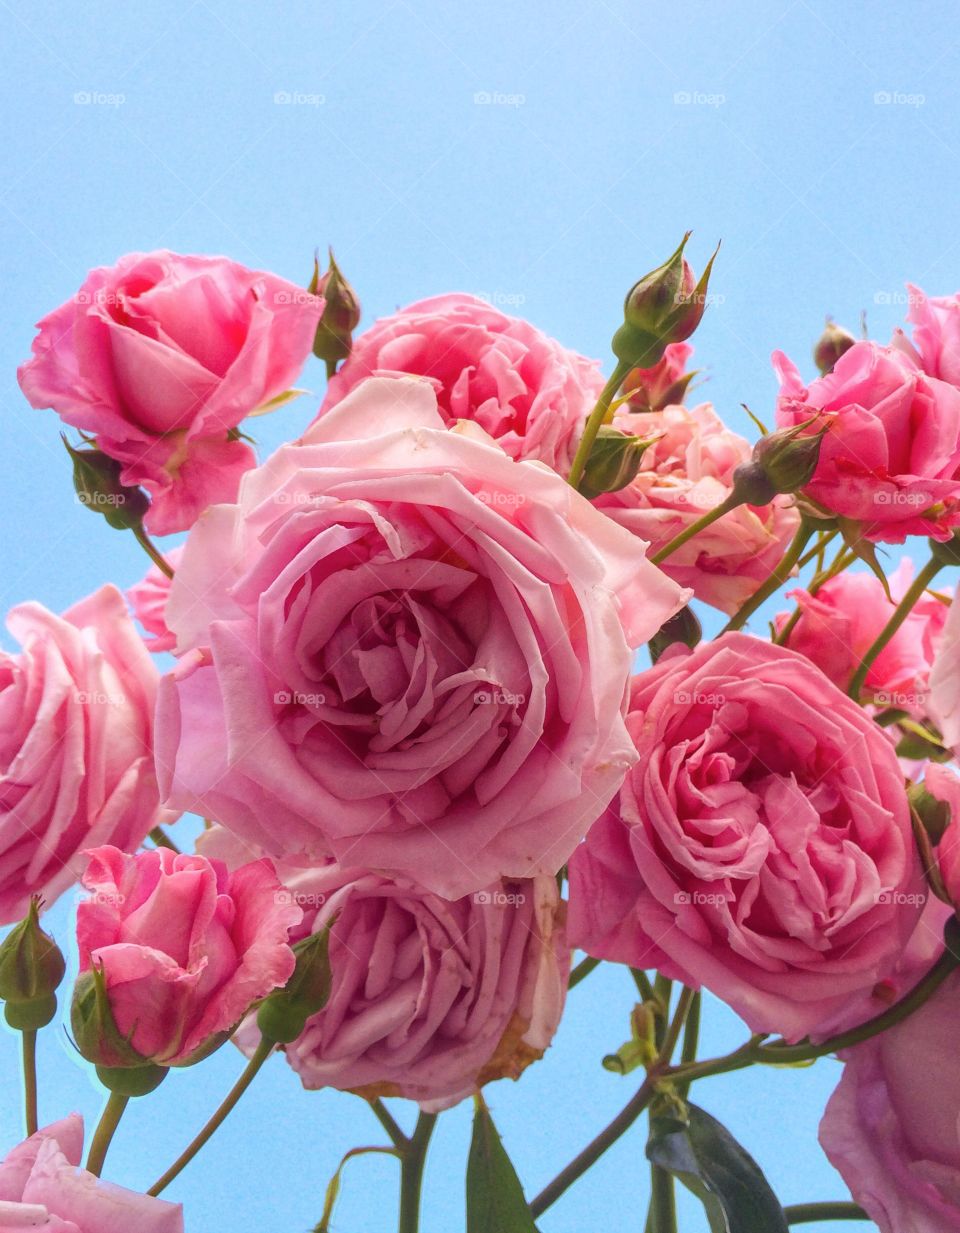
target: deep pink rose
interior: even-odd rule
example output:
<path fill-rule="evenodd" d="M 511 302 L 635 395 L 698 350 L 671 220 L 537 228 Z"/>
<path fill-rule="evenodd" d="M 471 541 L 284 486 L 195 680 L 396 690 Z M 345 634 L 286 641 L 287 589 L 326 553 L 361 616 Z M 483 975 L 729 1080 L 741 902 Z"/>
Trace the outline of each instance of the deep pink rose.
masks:
<path fill-rule="evenodd" d="M 52 901 L 77 879 L 84 863 L 80 853 L 86 847 L 107 842 L 132 851 L 158 821 L 159 799 L 153 760 L 153 721 L 158 674 L 131 621 L 119 591 L 107 585 L 58 617 L 33 601 L 15 607 L 8 616 L 7 627 L 23 648 L 17 653 L 0 652 L 0 923 L 7 924 L 22 918 L 33 893 Z"/>
<path fill-rule="evenodd" d="M 125 255 L 114 267 L 93 269 L 78 293 L 39 323 L 32 356 L 17 374 L 26 397 L 35 408 L 53 407 L 64 422 L 95 436 L 98 448 L 123 464 L 122 482 L 146 487 L 153 499 L 145 524 L 156 535 L 186 529 L 209 504 L 234 499 L 241 474 L 256 463 L 250 447 L 230 434 L 245 416 L 292 386 L 310 350 L 323 302 L 273 274 L 253 271 L 227 259 L 160 252 Z"/>
<path fill-rule="evenodd" d="M 905 557 L 888 579 L 894 603 L 887 599 L 881 581 L 870 572 L 843 573 L 823 585 L 814 596 L 800 588 L 786 594 L 798 604 L 802 614 L 788 637 L 788 645 L 814 662 L 844 693 L 868 649 L 880 635 L 912 581 L 914 565 Z M 948 607 L 933 595 L 925 593 L 870 668 L 865 679 L 866 696 L 878 706 L 900 708 L 918 716 L 924 714 L 928 702 L 929 678 L 935 650 L 947 620 Z M 774 619 L 778 633 L 790 618 L 783 612 Z"/>
<path fill-rule="evenodd" d="M 454 899 L 501 878 L 555 873 L 616 791 L 635 755 L 622 714 L 632 654 L 684 601 L 686 594 L 646 560 L 643 545 L 603 516 L 545 466 L 508 459 L 474 424 L 446 431 L 429 382 L 375 377 L 315 423 L 303 444 L 285 447 L 243 481 L 239 505 L 209 510 L 191 534 L 166 607 L 183 659 L 160 688 L 158 762 L 164 793 L 277 855 L 325 858 L 413 877 L 428 889 Z"/>
<path fill-rule="evenodd" d="M 175 637 L 167 627 L 165 620 L 165 609 L 170 590 L 172 579 L 153 564 L 142 580 L 127 590 L 126 596 L 134 615 L 145 632 L 144 643 L 154 653 L 173 651 L 175 644 Z M 172 570 L 176 570 L 182 556 L 182 547 L 178 547 L 163 553 Z"/>
<path fill-rule="evenodd" d="M 378 322 L 355 339 L 349 359 L 331 381 L 320 414 L 326 413 L 362 381 L 373 375 L 407 374 L 429 378 L 434 386 L 440 412 L 448 426 L 462 419 L 477 422 L 512 458 L 541 460 L 564 475 L 569 471 L 584 422 L 604 385 L 597 363 L 568 350 L 521 318 L 509 317 L 482 300 L 467 294 L 447 294 L 420 301 Z"/>
<path fill-rule="evenodd" d="M 659 413 L 636 413 L 623 408 L 614 416 L 614 426 L 635 436 L 655 438 L 643 454 L 640 471 L 631 484 L 618 491 L 601 495 L 594 504 L 657 551 L 688 526 L 730 496 L 735 468 L 751 458 L 752 449 L 747 441 L 727 428 L 708 403 L 695 407 L 669 406 Z M 741 506 L 711 525 L 675 552 L 663 564 L 664 571 L 682 585 L 692 587 L 697 599 L 733 614 L 772 573 L 800 524 L 792 498 L 779 496 L 765 507 Z"/>
<path fill-rule="evenodd" d="M 11 1150 L 0 1164 L 0 1233 L 20 1233 L 27 1228 L 39 1228 L 48 1233 L 184 1233 L 182 1206 L 111 1184 L 80 1168 L 83 1139 L 83 1121 L 74 1114 L 42 1129 Z"/>
<path fill-rule="evenodd" d="M 960 603 L 954 601 L 949 608 L 945 625 L 938 643 L 929 679 L 930 687 L 928 713 L 942 735 L 945 745 L 953 751 L 955 757 L 960 757 Z"/>
<path fill-rule="evenodd" d="M 289 930 L 300 922 L 302 911 L 283 893 L 269 860 L 254 860 L 229 873 L 222 862 L 160 848 L 131 856 L 109 846 L 93 850 L 82 882 L 91 894 L 78 906 L 77 929 L 81 978 L 94 967 L 103 970 L 110 1007 L 118 1030 L 143 1059 L 165 1066 L 188 1064 L 199 1051 L 233 1029 L 254 1001 L 287 982 L 296 961 L 287 940 Z M 123 1063 L 98 1054 L 92 1060 L 107 1065 Z"/>
<path fill-rule="evenodd" d="M 654 365 L 647 369 L 638 368 L 631 371 L 623 383 L 623 392 L 629 394 L 631 409 L 640 412 L 660 411 L 671 405 L 682 404 L 688 384 L 695 374 L 687 372 L 687 364 L 693 352 L 692 344 L 684 342 L 669 344 L 660 360 Z"/>
<path fill-rule="evenodd" d="M 805 387 L 795 366 L 782 352 L 774 353 L 773 362 L 781 383 L 776 422 L 782 427 L 796 426 L 824 411 L 822 420 L 809 426 L 812 434 L 827 425 L 816 471 L 805 492 L 830 512 L 861 523 L 866 537 L 875 541 L 902 543 L 909 534 L 947 540 L 960 519 L 960 389 L 926 375 L 901 351 L 869 341 L 859 341 L 842 355 L 831 372 Z"/>
<path fill-rule="evenodd" d="M 732 1006 L 755 1031 L 821 1039 L 884 1008 L 870 997 L 876 984 L 891 977 L 927 894 L 915 848 L 903 779 L 891 739 L 802 655 L 737 632 L 663 660 L 634 680 L 628 722 L 640 756 L 621 789 L 619 803 L 597 823 L 570 862 L 570 940 L 590 954 L 643 968 L 655 967 L 693 987 L 705 986 Z"/>
<path fill-rule="evenodd" d="M 907 284 L 910 307 L 907 318 L 913 325 L 912 344 L 899 329 L 892 344 L 907 354 L 930 376 L 946 381 L 955 386 L 960 386 L 960 293 L 939 297 L 930 297 L 915 285 Z"/>
<path fill-rule="evenodd" d="M 308 1090 L 332 1086 L 357 1091 L 366 1096 L 405 1096 L 434 1110 L 449 1107 L 495 1078 L 516 1077 L 550 1045 L 562 1013 L 571 957 L 563 929 L 563 908 L 555 877 L 499 882 L 456 901 L 442 899 L 410 881 L 330 863 L 307 870 L 284 864 L 277 869 L 292 900 L 304 909 L 304 920 L 292 936 L 295 941 L 332 923 L 330 936 L 331 994 L 325 1009 L 308 1021 L 305 1032 L 286 1049 L 286 1057 Z M 201 839 L 203 851 L 232 863 L 248 855 L 246 845 L 217 826 Z M 260 1039 L 253 1018 L 238 1032 L 238 1043 L 249 1052 Z"/>
<path fill-rule="evenodd" d="M 960 1017 L 960 975 L 953 974 L 931 998 L 902 1023 L 840 1054 L 845 1063 L 840 1084 L 829 1101 L 820 1128 L 820 1143 L 854 1196 L 883 1233 L 954 1233 L 960 1226 L 960 1069 L 957 1065 L 957 1024 Z"/>

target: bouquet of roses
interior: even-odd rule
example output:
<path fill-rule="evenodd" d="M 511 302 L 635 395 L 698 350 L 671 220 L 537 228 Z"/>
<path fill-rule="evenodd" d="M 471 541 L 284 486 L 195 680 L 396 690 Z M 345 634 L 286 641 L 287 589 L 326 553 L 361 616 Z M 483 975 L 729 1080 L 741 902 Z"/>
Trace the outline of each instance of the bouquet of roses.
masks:
<path fill-rule="evenodd" d="M 690 338 L 708 305 L 712 259 L 698 280 L 683 257 L 686 242 L 628 292 L 608 378 L 593 363 L 476 297 L 451 293 L 412 305 L 357 335 L 359 300 L 333 259 L 304 289 L 223 258 L 137 253 L 89 274 L 78 294 L 44 319 L 19 380 L 30 405 L 59 414 L 79 501 L 143 545 L 153 567 L 125 596 L 108 584 L 60 615 L 24 602 L 7 619 L 20 649 L 0 654 L 0 916 L 0 993 L 8 1026 L 21 1036 L 27 1137 L 0 1162 L 0 1230 L 35 1226 L 72 1233 L 183 1230 L 182 1207 L 160 1196 L 211 1137 L 265 1062 L 281 1053 L 305 1088 L 356 1092 L 383 1126 L 383 1151 L 400 1165 L 399 1233 L 418 1230 L 424 1161 L 439 1112 L 467 1098 L 476 1106 L 465 1184 L 468 1233 L 530 1233 L 539 1217 L 645 1112 L 652 1178 L 647 1233 L 675 1231 L 674 1180 L 700 1196 L 714 1231 L 764 1233 L 823 1218 L 872 1219 L 886 1233 L 942 1233 L 960 1228 L 960 1075 L 952 1051 L 960 1004 L 960 776 L 960 617 L 948 576 L 960 562 L 960 301 L 910 290 L 912 332 L 883 345 L 829 325 L 814 353 L 821 375 L 808 383 L 781 353 L 775 422 L 752 446 L 690 395 Z M 641 1081 L 623 1110 L 537 1197 L 526 1196 L 483 1100 L 486 1083 L 519 1076 L 549 1048 L 570 991 L 602 961 L 622 965 L 637 987 L 603 1065 Z M 755 1160 L 690 1096 L 694 1081 L 743 1068 L 807 1062 L 830 1053 L 844 1062 L 820 1135 L 854 1200 L 782 1208 Z M 172 1068 L 198 1065 L 229 1040 L 249 1059 L 232 1092 L 145 1195 L 99 1179 L 126 1103 L 148 1098 Z M 86 1152 L 77 1114 L 38 1129 L 37 1032 L 54 1022 L 67 963 L 41 912 L 79 881 L 69 1033 L 107 1095 Z M 327 393 L 307 432 L 258 464 L 246 421 L 285 406 L 310 351 L 326 364 Z M 720 1058 L 697 1051 L 703 989 L 725 1001 L 746 1023 L 743 1046 Z M 767 631 L 743 632 L 748 620 L 785 585 L 784 608 Z M 184 812 L 205 819 L 190 853 L 168 831 Z M 703 641 L 697 604 L 729 618 L 717 637 Z M 405 1130 L 386 1102 L 399 1097 L 420 1106 L 415 1128 Z M 317 1233 L 330 1229 L 340 1170 L 319 1204 Z M 926 563 L 889 568 L 890 546 L 907 544 Z"/>

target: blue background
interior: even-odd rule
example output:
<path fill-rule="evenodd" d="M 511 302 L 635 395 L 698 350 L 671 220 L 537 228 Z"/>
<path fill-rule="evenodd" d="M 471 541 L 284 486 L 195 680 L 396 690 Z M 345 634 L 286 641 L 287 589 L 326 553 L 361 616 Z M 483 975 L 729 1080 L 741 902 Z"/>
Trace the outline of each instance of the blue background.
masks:
<path fill-rule="evenodd" d="M 721 237 L 712 305 L 695 343 L 719 412 L 749 433 L 740 402 L 769 418 L 775 387 L 767 356 L 779 346 L 805 364 L 825 312 L 856 328 L 861 310 L 880 339 L 903 317 L 906 277 L 939 294 L 960 287 L 957 11 L 950 0 L 894 7 L 860 0 L 643 4 L 614 0 L 452 3 L 426 0 L 229 4 L 224 0 L 70 4 L 14 0 L 0 5 L 5 56 L 0 231 L 4 292 L 0 299 L 0 535 L 2 607 L 34 597 L 58 611 L 108 578 L 128 586 L 144 572 L 138 547 L 75 505 L 53 413 L 32 411 L 17 391 L 14 368 L 28 354 L 33 322 L 75 291 L 88 268 L 140 248 L 222 253 L 304 283 L 315 246 L 331 243 L 362 298 L 367 321 L 415 298 L 456 288 L 486 295 L 587 354 L 605 357 L 626 288 L 694 228 L 690 254 L 698 269 Z M 305 1094 L 279 1061 L 260 1078 L 222 1132 L 168 1193 L 185 1201 L 192 1233 L 301 1233 L 319 1219 L 326 1182 L 346 1148 L 383 1139 L 361 1101 L 334 1093 Z M 488 1099 L 529 1193 L 534 1194 L 624 1103 L 636 1084 L 601 1071 L 598 1059 L 624 1040 L 633 987 L 626 972 L 611 968 L 574 991 L 554 1049 L 517 1084 L 492 1087 Z M 806 1071 L 751 1072 L 704 1081 L 697 1095 L 757 1156 L 784 1202 L 843 1196 L 844 1188 L 815 1145 L 816 1122 L 839 1068 L 827 1059 Z M 156 1095 L 131 1107 L 111 1152 L 108 1173 L 128 1185 L 147 1186 L 195 1132 L 241 1067 L 229 1047 L 198 1069 L 173 1075 Z M 541 1220 L 544 1233 L 642 1229 L 646 1174 L 641 1130 L 634 1131 Z M 443 1117 L 428 1170 L 425 1233 L 460 1228 L 469 1108 Z M 334 1227 L 375 1233 L 395 1227 L 395 1163 L 373 1156 L 349 1165 Z M 94 1117 L 99 1097 L 58 1029 L 42 1038 L 42 1117 L 49 1120 L 75 1107 Z M 322 390 L 322 367 L 314 362 L 303 379 L 317 393 L 255 427 L 265 451 L 306 424 Z M 711 1002 L 706 1047 L 725 1050 L 745 1035 L 733 1015 Z M 19 1099 L 7 1083 L 0 1094 L 0 1131 L 6 1144 L 19 1137 Z M 683 1233 L 706 1229 L 695 1202 L 682 1200 Z M 68 937 L 70 895 L 51 917 Z M 0 1036 L 8 1074 L 15 1064 L 15 1039 Z"/>

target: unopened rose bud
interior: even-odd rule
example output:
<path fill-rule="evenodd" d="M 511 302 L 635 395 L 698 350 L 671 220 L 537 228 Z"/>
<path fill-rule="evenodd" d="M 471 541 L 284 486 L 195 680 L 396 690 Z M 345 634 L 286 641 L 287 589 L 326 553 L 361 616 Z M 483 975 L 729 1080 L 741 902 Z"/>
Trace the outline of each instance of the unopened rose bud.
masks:
<path fill-rule="evenodd" d="M 636 476 L 640 467 L 643 453 L 651 443 L 651 438 L 644 439 L 625 433 L 609 425 L 602 425 L 584 467 L 584 471 L 577 490 L 588 499 L 592 499 L 604 493 L 617 491 L 627 486 Z"/>
<path fill-rule="evenodd" d="M 814 347 L 813 358 L 822 376 L 831 372 L 836 363 L 846 351 L 856 344 L 856 339 L 847 331 L 832 321 L 828 319 L 824 330 Z"/>
<path fill-rule="evenodd" d="M 675 645 L 682 645 L 692 649 L 698 645 L 702 638 L 702 630 L 700 622 L 695 614 L 688 606 L 684 606 L 680 611 L 670 618 L 650 640 L 648 646 L 652 661 L 655 664 L 668 648 Z"/>
<path fill-rule="evenodd" d="M 948 801 L 939 799 L 932 794 L 923 783 L 911 783 L 907 789 L 907 796 L 911 809 L 923 828 L 931 844 L 935 846 L 939 843 L 951 819 L 951 809 Z"/>
<path fill-rule="evenodd" d="M 360 303 L 351 285 L 347 282 L 335 260 L 332 248 L 329 252 L 329 269 L 320 276 L 318 262 L 315 257 L 314 272 L 309 288 L 310 292 L 324 297 L 324 307 L 317 329 L 313 346 L 313 353 L 327 364 L 328 377 L 333 374 L 338 363 L 348 357 L 352 348 L 352 335 L 359 322 L 361 314 Z"/>
<path fill-rule="evenodd" d="M 108 995 L 105 976 L 101 967 L 94 966 L 79 975 L 75 985 L 71 1007 L 71 1025 L 74 1041 L 82 1057 L 100 1067 L 111 1069 L 141 1068 L 149 1065 L 149 1059 L 138 1053 L 118 1029 Z"/>
<path fill-rule="evenodd" d="M 690 232 L 687 232 L 677 249 L 665 263 L 639 280 L 628 293 L 624 306 L 624 323 L 614 336 L 612 347 L 617 359 L 633 367 L 649 368 L 659 361 L 670 343 L 681 342 L 690 337 L 701 320 L 706 304 L 708 282 L 716 252 L 711 258 L 698 282 L 683 255 Z"/>
<path fill-rule="evenodd" d="M 8 1023 L 13 1029 L 31 1031 L 44 1027 L 54 1019 L 57 1006 L 56 991 L 65 975 L 65 959 L 55 941 L 39 925 L 39 901 L 34 897 L 31 901 L 26 917 L 12 929 L 0 946 L 0 998 L 5 1002 L 4 1013 Z"/>
<path fill-rule="evenodd" d="M 818 417 L 813 417 L 800 425 L 775 431 L 760 439 L 755 445 L 751 461 L 738 466 L 733 473 L 733 490 L 743 503 L 758 506 L 767 505 L 777 494 L 796 493 L 811 480 L 818 463 L 822 442 L 827 426 L 810 435 L 803 435 Z"/>
<path fill-rule="evenodd" d="M 639 368 L 632 370 L 623 383 L 623 393 L 629 397 L 629 410 L 639 412 L 657 412 L 668 406 L 682 404 L 687 388 L 695 375 L 695 371 L 685 372 L 685 366 L 694 349 L 687 343 L 675 343 L 668 346 L 660 360 L 650 368 Z"/>
<path fill-rule="evenodd" d="M 63 436 L 63 442 L 72 461 L 74 485 L 79 501 L 90 509 L 103 515 L 111 527 L 122 530 L 139 527 L 149 508 L 150 500 L 142 488 L 123 485 L 120 479 L 123 464 L 96 449 L 74 449 Z"/>
<path fill-rule="evenodd" d="M 285 986 L 271 994 L 262 1003 L 257 1014 L 257 1025 L 264 1039 L 284 1044 L 294 1041 L 301 1035 L 309 1018 L 323 1009 L 329 998 L 332 980 L 329 958 L 329 925 L 317 933 L 313 934 L 293 946 L 296 964 L 293 974 Z"/>

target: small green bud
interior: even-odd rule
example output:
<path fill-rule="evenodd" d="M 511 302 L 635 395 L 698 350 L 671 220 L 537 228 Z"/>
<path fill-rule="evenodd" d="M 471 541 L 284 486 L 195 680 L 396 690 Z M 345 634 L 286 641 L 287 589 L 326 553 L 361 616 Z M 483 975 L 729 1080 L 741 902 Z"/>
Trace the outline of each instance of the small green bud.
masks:
<path fill-rule="evenodd" d="M 325 302 L 314 340 L 313 353 L 327 364 L 328 375 L 332 375 L 338 363 L 348 357 L 352 348 L 352 335 L 360 320 L 361 310 L 358 298 L 354 290 L 344 277 L 335 259 L 331 248 L 329 252 L 329 269 L 321 276 L 319 270 L 319 263 L 315 256 L 313 276 L 308 289 L 313 294 L 322 296 Z"/>
<path fill-rule="evenodd" d="M 39 925 L 39 899 L 33 896 L 25 918 L 15 926 L 0 945 L 0 997 L 5 1003 L 4 1014 L 9 1025 L 18 1030 L 36 1030 L 45 1026 L 54 1018 L 57 1006 L 56 992 L 65 974 L 64 956 L 55 942 Z"/>
<path fill-rule="evenodd" d="M 856 339 L 847 331 L 828 318 L 823 332 L 814 347 L 813 358 L 821 375 L 826 375 L 831 372 L 837 362 L 845 352 L 855 345 Z"/>
<path fill-rule="evenodd" d="M 636 476 L 640 467 L 643 453 L 655 438 L 639 438 L 608 425 L 601 425 L 586 462 L 577 490 L 588 499 L 593 499 L 603 493 L 617 491 L 627 486 Z"/>
<path fill-rule="evenodd" d="M 80 974 L 75 985 L 71 1007 L 71 1024 L 74 1040 L 79 1052 L 86 1060 L 106 1069 L 136 1069 L 151 1065 L 148 1059 L 135 1050 L 129 1040 L 122 1036 L 116 1024 L 110 1004 L 103 969 L 95 966 Z"/>
<path fill-rule="evenodd" d="M 810 435 L 801 435 L 820 417 L 813 417 L 800 425 L 775 431 L 761 438 L 755 445 L 751 461 L 738 465 L 733 474 L 733 491 L 743 504 L 758 506 L 769 504 L 777 494 L 795 493 L 805 487 L 816 471 L 823 439 L 828 426 Z"/>
<path fill-rule="evenodd" d="M 332 978 L 329 957 L 330 922 L 320 932 L 315 933 L 295 944 L 296 966 L 287 984 L 264 999 L 257 1013 L 257 1026 L 265 1039 L 281 1044 L 291 1043 L 301 1035 L 309 1018 L 323 1009 L 329 999 Z"/>
<path fill-rule="evenodd" d="M 96 449 L 76 449 L 62 436 L 65 447 L 73 462 L 73 478 L 78 500 L 88 508 L 103 515 L 111 527 L 122 530 L 139 527 L 150 505 L 149 497 L 141 488 L 124 486 L 120 480 L 122 464 Z"/>
<path fill-rule="evenodd" d="M 951 812 L 948 802 L 938 799 L 921 783 L 911 783 L 907 789 L 907 796 L 911 809 L 921 824 L 931 843 L 935 846 L 939 843 L 951 819 Z"/>
<path fill-rule="evenodd" d="M 699 619 L 689 607 L 685 606 L 665 623 L 649 641 L 648 646 L 652 662 L 655 663 L 669 647 L 677 644 L 686 646 L 692 649 L 698 645 L 702 638 L 702 629 Z"/>

